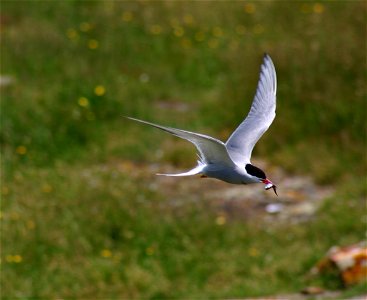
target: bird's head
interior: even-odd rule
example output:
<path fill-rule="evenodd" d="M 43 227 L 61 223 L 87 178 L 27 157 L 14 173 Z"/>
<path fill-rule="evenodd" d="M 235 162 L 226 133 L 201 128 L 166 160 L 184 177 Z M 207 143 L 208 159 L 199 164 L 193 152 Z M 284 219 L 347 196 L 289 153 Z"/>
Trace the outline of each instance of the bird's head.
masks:
<path fill-rule="evenodd" d="M 263 171 L 257 167 L 250 164 L 247 164 L 245 168 L 248 174 L 259 180 L 257 181 L 265 184 L 265 189 L 268 190 L 272 188 L 277 196 L 276 185 L 275 185 L 268 179 Z"/>

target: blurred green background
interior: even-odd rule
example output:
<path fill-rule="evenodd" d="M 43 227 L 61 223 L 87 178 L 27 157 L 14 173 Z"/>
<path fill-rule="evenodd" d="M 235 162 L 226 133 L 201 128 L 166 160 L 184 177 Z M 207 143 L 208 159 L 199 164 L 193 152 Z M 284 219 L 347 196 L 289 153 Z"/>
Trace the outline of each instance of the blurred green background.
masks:
<path fill-rule="evenodd" d="M 311 2 L 223 2 L 69 1 L 47 2 L 2 1 L 1 6 L 1 198 L 1 292 L 3 297 L 141 298 L 248 297 L 297 292 L 305 286 L 314 284 L 338 290 L 342 286 L 333 278 L 307 276 L 309 270 L 331 246 L 357 242 L 365 238 L 366 160 L 366 7 L 365 1 Z M 152 129 L 128 121 L 121 116 L 127 115 L 203 133 L 225 140 L 247 113 L 253 97 L 264 51 L 271 55 L 278 73 L 277 119 L 256 147 L 253 155 L 283 168 L 290 176 L 302 174 L 313 177 L 318 184 L 334 186 L 335 194 L 325 201 L 313 220 L 305 224 L 278 224 L 269 232 L 268 224 L 237 219 L 217 223 L 218 211 L 210 206 L 210 199 L 194 201 L 188 196 L 181 208 L 173 207 L 165 191 L 155 184 L 154 172 L 166 165 L 184 170 L 196 163 L 192 146 Z M 363 284 L 342 291 L 344 296 L 367 292 Z"/>

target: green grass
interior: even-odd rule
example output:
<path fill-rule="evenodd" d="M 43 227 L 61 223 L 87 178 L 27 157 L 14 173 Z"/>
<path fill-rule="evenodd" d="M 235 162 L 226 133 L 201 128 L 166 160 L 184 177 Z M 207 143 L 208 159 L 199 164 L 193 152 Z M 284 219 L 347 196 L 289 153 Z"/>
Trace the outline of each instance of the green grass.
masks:
<path fill-rule="evenodd" d="M 328 278 L 308 276 L 309 270 L 331 246 L 357 242 L 365 238 L 366 160 L 366 91 L 365 76 L 366 8 L 364 2 L 274 2 L 211 2 L 80 2 L 34 3 L 2 1 L 1 74 L 12 76 L 13 84 L 1 88 L 1 126 L 0 139 L 2 150 L 1 253 L 1 291 L 3 298 L 26 297 L 97 298 L 217 298 L 262 296 L 297 292 L 305 286 L 317 284 L 340 290 L 340 283 Z M 334 185 L 336 194 L 326 201 L 312 222 L 298 224 L 270 224 L 232 219 L 220 227 L 215 222 L 219 212 L 205 196 L 189 195 L 183 205 L 177 208 L 155 182 L 156 178 L 144 166 L 153 163 L 172 164 L 183 169 L 193 164 L 195 159 L 190 146 L 151 129 L 127 121 L 121 116 L 128 115 L 209 134 L 224 140 L 247 113 L 255 90 L 263 52 L 268 52 L 274 60 L 278 76 L 278 108 L 276 121 L 255 149 L 254 154 L 286 169 L 290 175 L 302 173 L 314 177 L 317 183 Z M 343 291 L 348 296 L 367 292 L 361 285 Z M 105 92 L 98 93 L 98 86 L 103 86 Z"/>

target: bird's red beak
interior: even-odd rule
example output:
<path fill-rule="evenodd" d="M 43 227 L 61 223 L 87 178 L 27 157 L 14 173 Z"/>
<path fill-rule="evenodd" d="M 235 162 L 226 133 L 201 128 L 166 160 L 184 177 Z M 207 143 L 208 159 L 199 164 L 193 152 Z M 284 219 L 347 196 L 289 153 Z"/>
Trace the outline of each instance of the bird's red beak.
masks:
<path fill-rule="evenodd" d="M 261 181 L 265 184 L 272 184 L 272 182 L 270 180 L 266 179 L 265 179 Z"/>
<path fill-rule="evenodd" d="M 276 189 L 276 185 L 273 184 L 270 180 L 266 179 L 262 180 L 262 181 L 265 185 L 266 183 L 266 185 L 265 189 L 268 190 L 271 188 L 273 189 L 275 194 L 278 196 L 277 193 Z"/>

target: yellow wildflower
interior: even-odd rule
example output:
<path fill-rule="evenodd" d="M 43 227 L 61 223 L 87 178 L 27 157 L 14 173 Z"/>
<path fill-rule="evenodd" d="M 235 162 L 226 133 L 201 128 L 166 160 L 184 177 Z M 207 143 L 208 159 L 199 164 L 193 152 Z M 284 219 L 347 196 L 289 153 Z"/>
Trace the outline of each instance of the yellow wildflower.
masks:
<path fill-rule="evenodd" d="M 226 222 L 227 221 L 225 216 L 218 216 L 215 221 L 217 225 L 221 226 L 225 224 Z"/>
<path fill-rule="evenodd" d="M 99 85 L 95 87 L 94 92 L 97 96 L 102 96 L 104 95 L 106 91 L 104 86 L 103 85 Z"/>
<path fill-rule="evenodd" d="M 23 259 L 21 255 L 15 254 L 17 255 L 6 255 L 5 260 L 10 263 L 18 263 L 22 262 Z"/>
<path fill-rule="evenodd" d="M 162 31 L 162 27 L 160 25 L 154 24 L 156 25 L 151 25 L 150 28 L 150 32 L 155 35 L 159 35 Z"/>
<path fill-rule="evenodd" d="M 183 36 L 185 32 L 184 33 L 184 29 L 180 26 L 178 26 L 174 28 L 174 35 L 178 37 L 179 37 Z"/>
<path fill-rule="evenodd" d="M 27 228 L 31 230 L 35 228 L 35 222 L 31 220 L 28 220 L 27 223 Z"/>
<path fill-rule="evenodd" d="M 88 107 L 89 105 L 89 100 L 85 97 L 80 97 L 78 100 L 78 104 L 82 107 Z"/>
<path fill-rule="evenodd" d="M 256 8 L 254 4 L 252 3 L 246 3 L 244 6 L 244 11 L 248 14 L 253 14 L 256 10 Z"/>
<path fill-rule="evenodd" d="M 188 14 L 184 15 L 183 19 L 184 23 L 188 25 L 192 25 L 194 23 L 194 19 L 192 15 L 191 14 Z"/>
<path fill-rule="evenodd" d="M 249 248 L 248 252 L 251 257 L 255 257 L 259 256 L 259 252 L 256 248 L 252 247 L 250 248 Z"/>
<path fill-rule="evenodd" d="M 83 32 L 87 32 L 91 30 L 92 26 L 90 23 L 86 22 L 83 22 L 79 25 L 79 29 Z"/>
<path fill-rule="evenodd" d="M 13 261 L 14 263 L 18 263 L 22 262 L 23 259 L 21 255 L 14 255 L 13 257 Z"/>
<path fill-rule="evenodd" d="M 130 11 L 125 11 L 122 15 L 122 20 L 125 22 L 131 22 L 133 19 L 133 13 Z"/>
<path fill-rule="evenodd" d="M 42 192 L 46 193 L 50 193 L 53 189 L 52 186 L 46 183 L 46 185 L 45 183 L 42 187 Z"/>
<path fill-rule="evenodd" d="M 146 249 L 146 254 L 150 256 L 154 254 L 155 250 L 153 246 L 151 246 Z"/>
<path fill-rule="evenodd" d="M 72 28 L 70 28 L 68 29 L 66 34 L 68 38 L 72 40 L 73 39 L 74 39 L 78 38 L 78 34 L 76 30 Z"/>
<path fill-rule="evenodd" d="M 105 258 L 110 258 L 112 256 L 112 252 L 111 251 L 107 249 L 103 249 L 101 252 L 101 256 Z"/>
<path fill-rule="evenodd" d="M 219 27 L 217 26 L 213 28 L 212 32 L 215 37 L 221 37 L 223 34 L 223 30 Z"/>
<path fill-rule="evenodd" d="M 94 39 L 90 39 L 88 42 L 88 48 L 93 50 L 98 48 L 99 44 L 99 42 L 98 41 Z"/>
<path fill-rule="evenodd" d="M 1 189 L 1 191 L 2 195 L 6 195 L 9 194 L 9 188 L 5 186 L 4 185 Z"/>
<path fill-rule="evenodd" d="M 17 212 L 14 212 L 10 213 L 10 219 L 15 221 L 19 220 L 20 217 L 18 213 Z"/>
<path fill-rule="evenodd" d="M 23 145 L 21 145 L 16 148 L 16 153 L 20 155 L 25 155 L 27 152 L 27 148 Z"/>
<path fill-rule="evenodd" d="M 313 6 L 313 12 L 317 14 L 322 14 L 324 11 L 324 5 L 320 3 L 315 3 Z"/>

